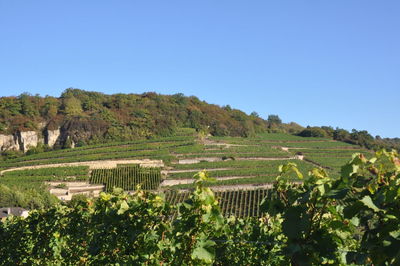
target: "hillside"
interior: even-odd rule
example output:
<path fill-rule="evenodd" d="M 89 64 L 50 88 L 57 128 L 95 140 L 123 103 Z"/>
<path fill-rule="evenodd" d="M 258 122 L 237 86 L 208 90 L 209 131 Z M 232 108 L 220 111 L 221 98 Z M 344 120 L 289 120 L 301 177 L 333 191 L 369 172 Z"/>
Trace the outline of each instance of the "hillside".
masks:
<path fill-rule="evenodd" d="M 220 192 L 221 202 L 231 201 L 221 207 L 226 215 L 233 212 L 240 216 L 250 213 L 242 209 L 241 201 L 245 200 L 250 209 L 255 209 L 263 198 L 255 195 L 266 195 L 279 172 L 279 166 L 293 161 L 301 171 L 307 172 L 316 167 L 323 169 L 334 177 L 339 177 L 340 167 L 348 161 L 353 153 L 362 153 L 367 158 L 373 155 L 372 149 L 383 147 L 397 147 L 397 138 L 388 143 L 385 139 L 373 137 L 365 131 L 349 131 L 327 127 L 311 127 L 303 128 L 295 123 L 284 124 L 277 115 L 270 115 L 266 121 L 255 113 L 248 115 L 241 111 L 205 103 L 193 96 L 189 97 L 178 94 L 169 96 L 153 93 L 108 95 L 68 88 L 59 98 L 24 95 L 0 98 L 0 145 L 2 153 L 0 164 L 0 186 L 1 205 L 6 206 L 12 205 L 33 208 L 38 208 L 53 205 L 57 198 L 68 201 L 76 194 L 98 196 L 101 191 L 112 191 L 115 186 L 128 191 L 136 190 L 139 184 L 144 190 L 164 191 L 167 199 L 175 204 L 183 201 L 188 194 L 187 190 L 194 188 L 194 175 L 204 169 L 217 181 L 205 184 Z M 290 181 L 297 183 L 301 181 L 293 174 Z"/>
<path fill-rule="evenodd" d="M 52 264 L 61 261 L 68 264 L 90 263 L 107 264 L 118 262 L 132 264 L 146 264 L 151 257 L 155 263 L 206 265 L 231 265 L 234 260 L 239 265 L 260 265 L 260 260 L 267 265 L 297 265 L 298 254 L 304 254 L 300 261 L 306 265 L 320 265 L 326 262 L 337 265 L 354 264 L 356 254 L 362 254 L 358 264 L 363 265 L 373 260 L 363 254 L 369 254 L 377 264 L 383 261 L 395 265 L 392 249 L 398 251 L 398 186 L 400 164 L 397 153 L 377 152 L 326 137 L 304 137 L 281 133 L 259 133 L 248 137 L 216 136 L 207 135 L 192 128 L 180 128 L 175 131 L 174 136 L 104 143 L 23 155 L 0 162 L 0 206 L 21 206 L 31 210 L 26 219 L 10 218 L 0 223 L 0 236 L 6 241 L 0 248 L 7 264 L 20 264 L 20 260 Z M 288 163 L 295 163 L 299 172 L 289 172 Z M 290 248 L 299 243 L 305 247 L 293 253 Z M 389 248 L 375 251 L 376 242 L 381 247 L 388 243 Z M 370 220 L 377 221 L 378 225 L 370 228 Z M 187 256 L 187 264 L 179 260 Z M 376 228 L 383 237 L 378 239 Z M 353 153 L 359 154 L 351 159 Z"/>
<path fill-rule="evenodd" d="M 17 151 L 35 153 L 51 149 L 68 148 L 93 144 L 154 138 L 158 137 L 173 136 L 179 128 L 191 128 L 197 131 L 214 136 L 234 136 L 247 137 L 262 133 L 273 132 L 296 134 L 305 137 L 322 137 L 362 146 L 368 149 L 399 149 L 400 142 L 398 138 L 390 139 L 372 136 L 365 130 L 358 131 L 354 129 L 350 132 L 346 130 L 329 126 L 304 128 L 293 122 L 286 124 L 282 122 L 278 115 L 269 115 L 266 120 L 262 118 L 255 112 L 249 115 L 237 109 L 232 109 L 229 105 L 222 107 L 204 102 L 193 96 L 187 97 L 182 94 L 168 95 L 162 95 L 151 92 L 140 94 L 120 94 L 108 95 L 97 92 L 90 92 L 77 89 L 66 89 L 59 98 L 48 96 L 44 97 L 22 94 L 17 97 L 0 97 L 0 150 L 5 157 L 14 157 L 20 155 L 9 151 Z"/>
<path fill-rule="evenodd" d="M 47 148 L 62 148 L 107 142 L 133 140 L 164 136 L 173 136 L 177 128 L 186 127 L 204 131 L 215 136 L 240 136 L 245 137 L 264 132 L 281 124 L 280 119 L 268 121 L 261 118 L 255 113 L 249 115 L 239 110 L 233 109 L 228 106 L 222 107 L 201 101 L 195 96 L 186 97 L 182 94 L 168 95 L 162 95 L 151 92 L 140 94 L 121 94 L 107 95 L 102 93 L 85 91 L 77 89 L 66 89 L 59 98 L 34 96 L 23 94 L 17 97 L 0 97 L 0 150 L 20 150 L 25 152 L 41 144 L 45 144 Z M 302 129 L 299 125 L 286 125 L 298 131 Z"/>
<path fill-rule="evenodd" d="M 139 183 L 145 190 L 165 191 L 168 200 L 174 203 L 178 203 L 184 200 L 187 190 L 194 187 L 193 175 L 202 170 L 207 170 L 210 176 L 216 178 L 216 182 L 206 183 L 216 191 L 220 191 L 222 198 L 239 202 L 244 195 L 236 195 L 237 191 L 261 191 L 259 193 L 267 193 L 279 172 L 277 167 L 288 162 L 295 162 L 301 171 L 306 172 L 315 167 L 323 167 L 331 176 L 338 177 L 341 166 L 349 160 L 352 154 L 358 152 L 370 157 L 372 152 L 358 146 L 332 140 L 328 138 L 302 137 L 281 133 L 265 133 L 246 138 L 209 136 L 205 137 L 189 127 L 177 130 L 176 136 L 132 141 L 116 142 L 84 146 L 71 149 L 64 149 L 28 155 L 0 162 L 1 173 L 0 184 L 22 191 L 34 188 L 42 191 L 46 183 L 52 193 L 62 199 L 69 199 L 78 192 L 98 193 L 98 185 L 105 185 L 99 190 L 112 191 L 113 187 L 121 187 L 127 191 L 135 190 Z M 139 165 L 145 169 L 159 169 L 152 173 L 138 174 L 134 167 Z M 263 197 L 247 201 L 249 206 L 257 206 Z M 230 204 L 222 208 L 227 213 L 231 213 L 237 204 Z M 169 190 L 180 190 L 179 198 Z M 300 182 L 294 174 L 291 178 L 292 182 Z M 248 213 L 243 211 L 239 216 Z"/>

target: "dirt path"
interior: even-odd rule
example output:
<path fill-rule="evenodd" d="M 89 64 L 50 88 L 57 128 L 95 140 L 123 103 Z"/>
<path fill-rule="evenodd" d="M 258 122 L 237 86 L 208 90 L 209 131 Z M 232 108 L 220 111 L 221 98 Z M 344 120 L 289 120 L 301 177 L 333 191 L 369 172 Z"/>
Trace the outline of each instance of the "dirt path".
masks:
<path fill-rule="evenodd" d="M 266 161 L 283 160 L 290 160 L 299 159 L 296 157 L 263 157 L 243 157 L 239 158 L 235 158 L 235 160 L 242 161 L 250 160 L 255 161 Z"/>
<path fill-rule="evenodd" d="M 190 184 L 194 183 L 196 179 L 192 178 L 187 178 L 189 179 L 167 179 L 163 180 L 160 186 L 170 186 L 184 184 Z M 236 176 L 218 177 L 214 178 L 218 181 L 230 180 L 235 179 L 245 179 L 257 177 L 258 176 L 253 175 L 251 176 Z"/>
<path fill-rule="evenodd" d="M 285 160 L 300 160 L 303 158 L 300 156 L 294 156 L 290 157 L 241 157 L 235 158 L 235 160 L 240 161 L 264 161 Z M 197 158 L 179 159 L 177 163 L 178 164 L 194 164 L 202 162 L 217 162 L 226 161 L 230 159 L 224 160 L 220 157 L 199 157 Z"/>
<path fill-rule="evenodd" d="M 222 161 L 222 158 L 220 157 L 200 157 L 196 158 L 180 159 L 178 161 L 178 164 L 194 164 L 202 162 L 200 161 L 209 162 L 215 162 Z"/>
<path fill-rule="evenodd" d="M 212 171 L 218 171 L 229 170 L 233 170 L 234 168 L 205 168 L 201 169 L 191 169 L 173 170 L 164 170 L 160 172 L 163 174 L 167 174 L 180 173 L 184 173 L 199 172 L 203 170 Z"/>
<path fill-rule="evenodd" d="M 236 144 L 231 144 L 223 142 L 218 142 L 211 140 L 207 138 L 202 141 L 202 143 L 203 145 L 208 146 L 225 146 L 226 148 L 235 147 L 239 147 L 244 146 L 246 147 L 250 145 Z M 252 146 L 254 146 L 253 144 Z"/>
<path fill-rule="evenodd" d="M 58 167 L 79 166 L 89 166 L 89 169 L 104 168 L 115 168 L 119 164 L 139 164 L 143 167 L 164 167 L 164 164 L 162 160 L 154 160 L 144 159 L 142 160 L 111 160 L 89 161 L 81 162 L 63 163 L 51 164 L 31 166 L 27 166 L 12 168 L 0 171 L 0 175 L 6 172 L 14 171 L 19 170 L 35 169 L 46 168 Z"/>

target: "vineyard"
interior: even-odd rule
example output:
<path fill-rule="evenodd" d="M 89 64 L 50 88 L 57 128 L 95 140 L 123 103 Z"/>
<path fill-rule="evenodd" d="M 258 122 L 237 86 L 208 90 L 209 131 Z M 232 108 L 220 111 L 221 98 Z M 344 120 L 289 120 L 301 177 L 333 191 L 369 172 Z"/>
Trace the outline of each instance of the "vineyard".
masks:
<path fill-rule="evenodd" d="M 252 190 L 241 190 L 223 191 L 215 192 L 215 196 L 218 201 L 219 207 L 223 216 L 228 217 L 233 216 L 239 218 L 257 217 L 261 217 L 262 214 L 260 209 L 260 205 L 264 198 L 267 198 L 270 192 L 270 189 L 256 189 Z M 181 192 L 173 190 L 165 192 L 165 197 L 166 201 L 173 205 L 177 205 L 183 202 L 188 199 L 191 193 L 187 191 Z"/>
<path fill-rule="evenodd" d="M 145 190 L 163 190 L 169 195 L 168 190 L 176 190 L 183 195 L 187 193 L 179 190 L 190 190 L 195 188 L 193 175 L 199 171 L 206 170 L 209 176 L 215 178 L 215 182 L 205 182 L 206 185 L 217 189 L 225 215 L 232 213 L 241 217 L 259 215 L 254 211 L 260 200 L 254 201 L 256 191 L 270 187 L 279 173 L 278 167 L 289 162 L 295 162 L 299 170 L 306 173 L 315 167 L 320 167 L 326 170 L 331 176 L 338 177 L 341 165 L 347 162 L 354 152 L 363 153 L 368 158 L 372 155 L 370 151 L 345 143 L 322 138 L 308 138 L 278 133 L 260 134 L 249 138 L 233 137 L 214 137 L 200 138 L 193 129 L 183 129 L 175 136 L 122 142 L 108 143 L 51 151 L 0 161 L 0 170 L 6 170 L 0 177 L 0 184 L 13 187 L 42 189 L 47 182 L 55 182 L 60 186 L 65 183 L 65 190 L 57 190 L 60 197 L 65 193 L 69 193 L 68 187 L 78 181 L 88 185 L 105 185 L 105 191 L 110 192 L 117 187 L 131 192 L 139 186 Z M 157 168 L 151 165 L 137 166 L 145 159 L 158 160 L 163 163 Z M 293 182 L 302 182 L 294 173 L 287 177 Z M 130 164 L 128 160 L 137 160 Z"/>
<path fill-rule="evenodd" d="M 400 265 L 400 215 L 398 209 L 400 198 L 398 191 L 400 176 L 400 159 L 396 152 L 379 151 L 369 160 L 359 153 L 343 166 L 340 178 L 331 178 L 327 172 L 320 168 L 313 169 L 308 175 L 299 171 L 294 163 L 288 162 L 281 167 L 272 189 L 266 190 L 213 192 L 206 184 L 212 181 L 205 171 L 196 174 L 195 189 L 189 192 L 168 191 L 161 193 L 138 190 L 129 195 L 118 189 L 110 193 L 101 193 L 98 199 L 75 199 L 67 205 L 56 205 L 47 209 L 33 210 L 26 219 L 11 217 L 0 223 L 0 242 L 1 265 L 72 265 L 83 264 L 106 265 L 110 264 L 129 265 L 348 265 Z M 287 176 L 294 172 L 304 183 L 292 184 Z"/>
<path fill-rule="evenodd" d="M 155 190 L 159 187 L 161 180 L 161 173 L 160 169 L 156 168 L 143 168 L 138 165 L 130 166 L 126 166 L 122 165 L 118 167 L 113 169 L 93 169 L 88 183 L 95 184 L 105 184 L 105 191 L 111 192 L 115 188 L 121 188 L 125 190 L 135 190 L 139 185 L 141 189 L 148 190 Z"/>
<path fill-rule="evenodd" d="M 39 169 L 22 170 L 6 172 L 0 178 L 0 184 L 6 185 L 10 187 L 19 188 L 24 187 L 28 188 L 33 187 L 40 187 L 47 181 L 61 181 L 65 182 L 80 181 L 86 181 L 89 176 L 89 167 L 85 166 L 79 166 L 75 167 L 58 167 Z"/>

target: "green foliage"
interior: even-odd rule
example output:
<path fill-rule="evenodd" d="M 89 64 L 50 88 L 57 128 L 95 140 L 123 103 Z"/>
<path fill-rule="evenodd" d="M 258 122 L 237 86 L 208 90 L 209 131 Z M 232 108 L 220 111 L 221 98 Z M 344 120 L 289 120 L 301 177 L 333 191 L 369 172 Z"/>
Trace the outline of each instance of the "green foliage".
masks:
<path fill-rule="evenodd" d="M 268 123 L 276 125 L 280 125 L 282 122 L 282 120 L 280 119 L 278 115 L 274 115 L 273 114 L 269 115 L 267 120 L 268 122 Z"/>
<path fill-rule="evenodd" d="M 391 186 L 388 180 L 369 183 L 380 170 L 385 178 L 392 171 L 393 181 L 397 180 L 398 172 L 394 166 L 399 164 L 396 153 L 380 152 L 372 159 L 372 153 L 356 146 L 323 138 L 306 138 L 284 134 L 260 134 L 246 138 L 230 137 L 207 137 L 207 146 L 197 142 L 195 129 L 178 131 L 182 136 L 89 145 L 84 147 L 33 154 L 1 162 L 1 167 L 121 158 L 153 158 L 171 159 L 235 156 L 235 161 L 203 162 L 188 165 L 171 163 L 174 170 L 193 170 L 208 168 L 210 172 L 199 175 L 197 184 L 180 186 L 200 191 L 196 197 L 190 192 L 178 193 L 171 203 L 181 203 L 178 208 L 162 201 L 169 208 L 164 214 L 166 229 L 144 237 L 152 251 L 145 251 L 150 262 L 168 264 L 263 265 L 352 264 L 392 264 L 398 261 L 388 259 L 388 255 L 396 256 L 397 234 L 395 206 L 399 206 L 397 196 L 396 181 Z M 63 213 L 55 220 L 47 220 L 39 225 L 45 227 L 47 222 L 54 223 L 66 219 L 63 240 L 67 239 L 67 246 L 59 246 L 58 261 L 53 258 L 50 251 L 43 255 L 44 260 L 31 263 L 54 264 L 108 264 L 116 261 L 122 264 L 141 263 L 131 244 L 133 235 L 145 233 L 136 231 L 126 238 L 122 237 L 126 232 L 115 228 L 123 227 L 127 232 L 131 230 L 129 217 L 125 217 L 109 227 L 103 227 L 103 235 L 96 236 L 111 244 L 96 242 L 96 246 L 101 246 L 99 253 L 92 253 L 87 244 L 92 236 L 82 235 L 81 242 L 73 242 L 68 232 L 69 222 Z M 16 202 L 23 202 L 24 206 L 48 206 L 37 199 L 29 201 L 20 198 L 31 192 L 25 187 L 35 188 L 35 198 L 41 191 L 43 182 L 51 180 L 68 180 L 70 176 L 85 180 L 89 179 L 87 169 L 82 173 L 76 169 L 59 171 L 47 169 L 41 169 L 7 172 L 0 178 L 0 182 L 9 188 L 2 196 L 11 206 Z M 114 215 L 119 218 L 131 209 L 130 196 L 124 195 L 116 204 L 107 206 L 104 212 L 98 210 L 95 201 L 85 198 L 75 198 L 67 207 L 71 214 L 77 209 L 74 218 L 78 225 L 96 227 L 99 233 L 101 226 L 92 224 L 93 213 L 101 212 L 106 222 Z M 202 217 L 208 210 L 210 191 L 206 186 L 241 184 L 264 184 L 277 181 L 273 190 L 215 192 L 212 197 L 218 202 L 210 204 L 217 217 L 224 216 L 220 230 L 216 220 L 209 220 L 206 226 Z M 101 183 L 108 183 L 107 190 L 117 187 L 133 190 L 136 183 L 141 183 L 143 189 L 152 189 L 143 184 L 150 180 L 146 174 L 144 179 L 139 181 L 123 169 L 133 165 L 118 165 L 119 170 L 108 171 Z M 287 164 L 279 168 L 284 160 L 259 161 L 250 159 L 254 157 L 278 159 L 292 156 L 299 151 L 312 161 L 335 170 L 311 169 L 312 164 L 306 161 L 293 160 L 298 166 Z M 358 155 L 339 173 L 340 166 L 348 162 L 346 157 L 355 151 L 364 153 L 366 157 Z M 168 174 L 174 178 L 190 178 L 193 173 L 176 173 Z M 228 180 L 210 181 L 208 177 L 226 177 L 238 177 Z M 148 216 L 139 217 L 144 227 L 151 222 L 146 220 Z M 11 251 L 0 246 L 0 253 L 10 254 Z M 385 192 L 379 193 L 384 184 L 391 187 Z M 74 252 L 84 259 L 68 258 Z M 32 235 L 36 226 L 33 221 L 29 226 Z M 264 197 L 263 211 L 257 206 Z M 292 184 L 292 180 L 304 180 L 302 184 Z M 148 95 L 151 99 L 161 101 L 156 95 Z M 152 246 L 153 236 L 158 242 L 157 247 Z M 283 151 L 278 147 L 289 147 L 289 151 Z M 44 241 L 57 241 L 49 236 Z M 90 207 L 79 208 L 92 201 Z M 106 248 L 116 250 L 110 255 Z M 372 257 L 373 249 L 380 251 Z M 142 191 L 147 198 L 153 195 Z M 380 233 L 381 227 L 389 231 Z M 0 232 L 10 231 L 0 227 Z M 393 209 L 389 212 L 385 209 L 389 206 Z M 390 196 L 395 201 L 391 206 Z M 280 173 L 278 180 L 273 178 Z M 166 192 L 168 202 L 170 193 Z M 132 200 L 139 201 L 135 195 Z M 87 234 L 96 234 L 89 230 Z M 126 223 L 125 227 L 118 223 Z M 310 176 L 305 175 L 310 170 Z"/>
<path fill-rule="evenodd" d="M 293 265 L 301 265 L 326 263 L 335 264 L 348 264 L 352 263 L 364 265 L 397 265 L 400 259 L 398 248 L 400 243 L 399 232 L 400 216 L 398 212 L 400 201 L 398 190 L 400 179 L 400 161 L 396 152 L 382 151 L 376 153 L 376 157 L 368 160 L 361 154 L 355 154 L 352 160 L 343 167 L 340 179 L 331 179 L 323 169 L 315 169 L 310 172 L 310 176 L 301 186 L 289 185 L 283 175 L 294 167 L 282 167 L 282 173 L 277 179 L 272 199 L 263 203 L 264 209 L 271 215 L 283 216 L 282 231 L 287 238 L 283 251 L 290 258 Z"/>
<path fill-rule="evenodd" d="M 62 104 L 62 109 L 66 116 L 80 116 L 82 113 L 83 112 L 82 105 L 81 101 L 73 96 L 69 97 L 67 97 L 63 99 Z"/>
<path fill-rule="evenodd" d="M 158 159 L 162 159 L 166 162 L 171 160 L 170 150 L 177 149 L 184 146 L 193 145 L 194 143 L 194 136 L 181 136 L 177 137 L 167 137 L 144 140 L 138 140 L 121 142 L 105 143 L 87 146 L 71 149 L 58 150 L 26 156 L 13 156 L 23 154 L 20 152 L 8 151 L 4 154 L 10 154 L 10 158 L 0 164 L 1 167 L 12 167 L 59 163 L 101 160 L 114 159 L 131 158 L 140 159 L 145 158 Z"/>
<path fill-rule="evenodd" d="M 67 206 L 58 205 L 46 210 L 32 211 L 27 218 L 9 218 L 0 225 L 2 264 L 31 264 L 103 264 L 198 265 L 319 265 L 323 264 L 340 265 L 399 265 L 399 248 L 400 215 L 398 211 L 400 204 L 399 182 L 400 178 L 400 160 L 396 152 L 379 151 L 369 160 L 359 154 L 355 154 L 352 160 L 343 167 L 340 178 L 332 179 L 323 169 L 313 168 L 302 184 L 293 184 L 288 182 L 286 175 L 292 172 L 302 178 L 294 163 L 281 166 L 275 185 L 261 205 L 264 213 L 261 218 L 240 219 L 235 217 L 224 218 L 218 204 L 218 197 L 205 184 L 211 181 L 206 172 L 197 173 L 196 189 L 176 209 L 165 201 L 163 194 L 150 193 L 139 190 L 128 196 L 118 189 L 111 194 L 102 193 L 99 199 L 76 199 Z"/>
<path fill-rule="evenodd" d="M 45 151 L 46 150 L 48 150 L 48 146 L 45 145 L 41 143 L 40 143 L 35 147 L 29 147 L 28 152 L 27 150 L 26 155 L 29 155 L 41 153 Z"/>
<path fill-rule="evenodd" d="M 325 130 L 321 129 L 323 128 L 315 127 L 308 127 L 302 131 L 299 134 L 298 132 L 298 136 L 305 137 L 318 137 L 323 138 L 328 136 L 328 135 Z"/>
<path fill-rule="evenodd" d="M 209 238 L 223 232 L 224 220 L 220 213 L 213 192 L 200 184 L 208 179 L 204 173 L 199 175 L 198 187 L 189 200 L 180 206 L 177 218 L 172 223 L 170 219 L 171 209 L 160 195 L 137 191 L 131 196 L 126 195 L 120 190 L 115 190 L 113 194 L 102 193 L 99 199 L 94 202 L 89 199 L 75 200 L 69 207 L 57 206 L 45 211 L 32 211 L 27 219 L 12 218 L 0 224 L 2 264 L 19 264 L 23 263 L 32 265 L 43 264 L 125 264 L 136 265 L 147 264 L 156 265 L 160 264 L 177 265 L 207 265 L 213 262 L 215 258 L 215 242 Z"/>
<path fill-rule="evenodd" d="M 373 137 L 368 131 L 364 130 L 359 131 L 354 129 L 350 132 L 346 130 L 338 128 L 334 129 L 331 127 L 321 126 L 323 127 L 309 127 L 297 134 L 300 136 L 307 137 L 318 136 L 329 137 L 335 140 L 361 146 L 371 150 L 388 149 L 393 149 L 400 150 L 400 138 L 387 138 L 383 139 L 379 136 Z"/>
<path fill-rule="evenodd" d="M 106 140 L 129 140 L 157 136 L 172 136 L 179 127 L 190 127 L 197 130 L 210 128 L 210 134 L 219 135 L 250 136 L 256 132 L 265 132 L 266 121 L 256 116 L 250 116 L 238 110 L 232 109 L 225 109 L 201 101 L 195 97 L 186 97 L 182 94 L 168 95 L 160 95 L 156 93 L 145 93 L 140 95 L 130 94 L 121 94 L 109 95 L 70 88 L 63 92 L 60 98 L 31 96 L 27 94 L 23 94 L 17 98 L 0 98 L 0 117 L 1 131 L 8 131 L 13 134 L 18 130 L 25 130 L 38 128 L 39 122 L 45 121 L 52 128 L 60 127 L 70 135 L 75 137 L 74 142 L 81 140 L 87 142 L 95 140 L 99 142 Z M 76 117 L 85 118 L 86 122 L 80 127 L 86 127 L 85 134 L 79 134 L 75 136 L 76 131 L 71 126 L 71 119 L 76 124 Z M 97 126 L 101 121 L 102 127 Z M 124 135 L 123 132 L 130 132 Z"/>
<path fill-rule="evenodd" d="M 1 153 L 2 158 L 1 156 L 1 158 L 5 161 L 18 158 L 23 156 L 23 155 L 22 151 L 16 150 L 7 150 L 2 152 Z"/>
<path fill-rule="evenodd" d="M 41 190 L 34 188 L 22 188 L 14 186 L 9 187 L 2 184 L 0 184 L 0 207 L 21 207 L 29 209 L 33 209 L 48 208 L 58 202 L 58 199 L 47 191 Z"/>
<path fill-rule="evenodd" d="M 32 96 L 27 93 L 23 93 L 18 97 L 21 104 L 21 113 L 31 118 L 33 118 L 38 115 L 38 111 L 39 110 L 35 109 L 33 98 Z"/>
<path fill-rule="evenodd" d="M 227 217 L 233 216 L 237 218 L 241 218 L 260 217 L 265 215 L 260 212 L 260 208 L 259 206 L 262 200 L 269 195 L 271 189 L 253 189 L 249 190 L 231 190 L 214 192 L 221 210 L 221 214 Z M 166 201 L 173 205 L 176 205 L 185 201 L 190 196 L 191 192 L 185 191 L 172 190 L 168 190 L 164 192 Z M 205 185 L 207 185 L 211 182 L 206 182 Z"/>
<path fill-rule="evenodd" d="M 73 181 L 88 180 L 88 174 L 89 170 L 87 166 L 78 166 L 76 167 L 58 167 L 34 169 L 18 170 L 6 172 L 0 177 L 0 185 L 3 185 L 9 188 L 12 194 L 6 194 L 13 196 L 2 197 L 2 201 L 3 206 L 16 206 L 33 208 L 40 207 L 47 207 L 58 201 L 55 197 L 50 194 L 45 184 L 48 181 Z M 18 200 L 14 200 L 14 198 L 24 198 L 27 197 L 27 199 Z"/>

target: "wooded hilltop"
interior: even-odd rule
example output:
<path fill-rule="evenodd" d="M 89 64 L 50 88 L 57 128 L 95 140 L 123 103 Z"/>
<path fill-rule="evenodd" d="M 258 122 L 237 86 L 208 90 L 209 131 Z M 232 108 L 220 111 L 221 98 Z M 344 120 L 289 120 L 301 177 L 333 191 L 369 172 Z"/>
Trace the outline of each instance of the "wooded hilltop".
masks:
<path fill-rule="evenodd" d="M 186 127 L 193 128 L 200 132 L 217 136 L 237 136 L 246 137 L 265 132 L 282 132 L 304 136 L 329 137 L 333 139 L 363 146 L 370 149 L 387 148 L 400 148 L 400 139 L 383 139 L 378 136 L 375 138 L 366 131 L 355 131 L 349 132 L 343 129 L 328 127 L 309 127 L 305 128 L 293 122 L 287 124 L 282 122 L 278 115 L 269 115 L 267 119 L 263 119 L 255 112 L 248 115 L 242 111 L 232 108 L 228 105 L 222 107 L 202 101 L 194 96 L 187 97 L 182 94 L 162 95 L 152 92 L 140 94 L 119 94 L 107 95 L 102 93 L 70 88 L 64 91 L 59 98 L 48 96 L 42 97 L 38 95 L 33 96 L 27 93 L 22 94 L 16 97 L 0 97 L 0 133 L 4 140 L 0 141 L 2 153 L 13 149 L 16 150 L 36 152 L 51 148 L 66 148 L 103 142 L 120 141 L 173 135 L 178 128 Z M 7 141 L 12 144 L 6 145 Z"/>

